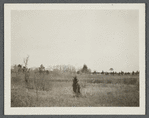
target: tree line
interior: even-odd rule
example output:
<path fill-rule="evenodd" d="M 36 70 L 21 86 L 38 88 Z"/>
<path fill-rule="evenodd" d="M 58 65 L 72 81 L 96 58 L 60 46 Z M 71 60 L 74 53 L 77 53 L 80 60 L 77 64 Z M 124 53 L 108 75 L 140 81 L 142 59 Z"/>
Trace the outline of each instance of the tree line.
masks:
<path fill-rule="evenodd" d="M 96 74 L 109 75 L 139 75 L 139 71 L 135 71 L 137 72 L 134 71 L 130 72 L 119 71 L 121 72 L 113 72 L 115 71 L 111 72 L 107 72 L 101 71 L 103 72 L 98 72 L 94 71 L 93 73 L 92 71 L 92 74 Z"/>
<path fill-rule="evenodd" d="M 11 70 L 11 72 L 21 72 L 25 73 L 30 71 L 37 72 L 41 73 L 44 72 L 47 74 L 51 73 L 49 72 L 62 73 L 70 73 L 85 74 L 95 74 L 110 75 L 139 75 L 139 71 L 126 72 L 122 71 L 118 72 L 114 71 L 114 69 L 112 68 L 108 69 L 112 72 L 101 71 L 101 72 L 94 71 L 92 72 L 90 68 L 89 69 L 85 63 L 82 68 L 80 68 L 77 70 L 74 66 L 70 65 L 58 65 L 51 67 L 53 66 L 48 67 L 50 68 L 46 70 L 43 64 L 42 63 L 39 67 L 32 69 L 34 68 L 27 68 L 27 65 L 26 64 L 23 66 L 20 64 L 17 65 L 14 65 Z M 27 62 L 27 59 L 26 62 L 23 63 L 28 63 Z"/>

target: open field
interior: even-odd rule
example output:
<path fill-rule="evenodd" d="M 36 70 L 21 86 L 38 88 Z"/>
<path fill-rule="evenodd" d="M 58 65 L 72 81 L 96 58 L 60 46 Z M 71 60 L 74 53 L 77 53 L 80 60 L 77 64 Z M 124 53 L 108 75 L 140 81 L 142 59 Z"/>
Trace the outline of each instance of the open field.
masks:
<path fill-rule="evenodd" d="M 87 107 L 91 106 L 95 107 L 110 106 L 115 107 L 122 106 L 120 107 L 127 106 L 139 106 L 139 76 L 125 75 L 117 76 L 119 75 L 89 75 L 85 74 L 81 75 L 77 75 L 81 89 L 81 95 L 78 97 L 75 96 L 72 89 L 72 80 L 74 75 L 67 74 L 57 75 L 51 75 L 53 74 L 45 75 L 44 78 L 43 78 L 38 75 L 35 80 L 35 76 L 33 75 L 30 76 L 29 83 L 25 85 L 23 74 L 21 74 L 16 77 L 15 75 L 12 75 L 11 82 L 11 106 L 14 107 L 74 107 L 72 106 L 81 107 Z"/>

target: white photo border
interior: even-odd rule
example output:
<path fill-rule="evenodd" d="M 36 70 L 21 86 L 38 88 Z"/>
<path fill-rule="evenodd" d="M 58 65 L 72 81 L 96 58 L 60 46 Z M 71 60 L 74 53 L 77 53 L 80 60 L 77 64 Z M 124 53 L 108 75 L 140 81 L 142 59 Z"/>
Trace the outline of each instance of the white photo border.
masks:
<path fill-rule="evenodd" d="M 146 88 L 145 79 L 145 3 L 131 4 L 113 4 L 111 3 L 105 4 L 56 4 L 12 4 L 8 3 L 10 4 L 4 4 L 4 114 L 7 115 L 145 115 L 145 107 L 146 109 L 145 100 L 145 92 Z M 139 79 L 142 80 L 138 83 L 140 83 L 140 94 L 139 92 L 140 98 L 140 102 L 139 107 L 15 107 L 11 107 L 11 70 L 10 72 L 11 64 L 11 10 L 129 10 L 139 10 L 139 63 L 140 75 Z"/>

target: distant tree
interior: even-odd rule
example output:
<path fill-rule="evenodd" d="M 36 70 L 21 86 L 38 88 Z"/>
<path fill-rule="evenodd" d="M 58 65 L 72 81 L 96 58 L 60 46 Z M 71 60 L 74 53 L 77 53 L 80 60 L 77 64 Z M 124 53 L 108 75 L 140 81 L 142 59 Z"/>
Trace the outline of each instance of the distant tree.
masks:
<path fill-rule="evenodd" d="M 19 64 L 18 67 L 18 72 L 21 72 L 22 70 L 22 65 Z"/>
<path fill-rule="evenodd" d="M 136 72 L 132 71 L 132 75 L 136 74 L 134 73 Z"/>
<path fill-rule="evenodd" d="M 84 64 L 83 68 L 82 69 L 82 73 L 87 73 L 88 72 L 88 68 L 87 65 Z"/>
<path fill-rule="evenodd" d="M 26 68 L 27 68 L 29 57 L 28 55 L 25 59 L 24 57 L 24 63 Z"/>
<path fill-rule="evenodd" d="M 109 73 L 112 75 L 114 75 L 113 71 L 115 70 L 112 68 L 108 69 L 112 72 Z"/>
<path fill-rule="evenodd" d="M 92 73 L 90 68 L 89 70 L 88 68 L 88 74 L 91 74 Z"/>
<path fill-rule="evenodd" d="M 45 71 L 45 68 L 42 63 L 39 68 L 39 73 L 41 73 Z"/>
<path fill-rule="evenodd" d="M 125 72 L 121 71 L 121 75 L 124 75 L 124 73 Z"/>
<path fill-rule="evenodd" d="M 22 68 L 22 65 L 19 64 L 18 67 L 21 68 Z"/>
<path fill-rule="evenodd" d="M 18 75 L 18 69 L 19 71 L 18 65 L 14 64 L 16 65 L 13 65 L 12 69 L 11 69 L 13 73 L 15 73 L 17 77 Z"/>
<path fill-rule="evenodd" d="M 91 69 L 88 68 L 86 64 L 84 64 L 82 69 L 80 70 L 82 73 L 91 74 Z"/>
<path fill-rule="evenodd" d="M 28 60 L 29 60 L 29 56 L 28 55 L 25 59 L 24 57 L 24 62 L 25 66 L 23 67 L 25 75 L 25 82 L 28 83 L 30 74 L 29 75 L 29 70 L 27 70 Z"/>
<path fill-rule="evenodd" d="M 130 73 L 128 72 L 124 72 L 125 75 L 130 75 Z"/>
<path fill-rule="evenodd" d="M 96 71 L 94 71 L 93 74 L 96 74 Z"/>
<path fill-rule="evenodd" d="M 112 71 L 115 69 L 111 68 L 108 70 Z"/>
<path fill-rule="evenodd" d="M 46 70 L 46 74 L 49 74 L 49 72 L 50 71 Z"/>
<path fill-rule="evenodd" d="M 139 71 L 137 71 L 136 70 L 135 75 L 139 75 Z"/>
<path fill-rule="evenodd" d="M 104 74 L 104 71 L 102 71 L 101 74 Z"/>
<path fill-rule="evenodd" d="M 25 66 L 24 65 L 22 69 L 24 73 L 25 72 L 27 71 L 27 70 Z"/>
<path fill-rule="evenodd" d="M 121 75 L 121 72 L 118 72 L 118 75 Z"/>

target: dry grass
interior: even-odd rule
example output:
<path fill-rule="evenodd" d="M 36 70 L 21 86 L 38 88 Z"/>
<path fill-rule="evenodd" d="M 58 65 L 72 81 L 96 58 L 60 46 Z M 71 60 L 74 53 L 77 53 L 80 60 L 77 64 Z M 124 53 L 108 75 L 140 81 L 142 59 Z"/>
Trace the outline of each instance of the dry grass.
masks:
<path fill-rule="evenodd" d="M 65 75 L 61 76 L 53 76 L 49 75 L 44 78 L 45 79 L 37 78 L 36 79 L 36 86 L 38 86 L 38 97 L 36 92 L 36 88 L 34 84 L 34 80 L 33 76 L 31 77 L 28 85 L 26 85 L 23 79 L 23 75 L 22 75 L 18 77 L 12 77 L 11 87 L 11 106 L 14 107 L 70 107 L 77 106 L 75 107 L 94 106 L 96 107 L 101 106 L 139 106 L 139 93 L 138 76 L 117 76 L 95 75 L 79 75 L 78 77 L 81 88 L 81 94 L 79 97 L 75 97 L 75 96 L 72 90 L 72 80 L 74 75 L 68 75 L 70 76 Z M 44 85 L 44 91 L 42 88 Z"/>

